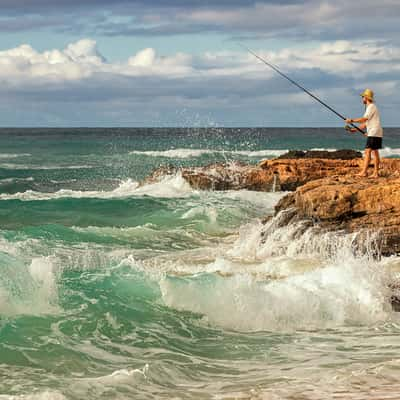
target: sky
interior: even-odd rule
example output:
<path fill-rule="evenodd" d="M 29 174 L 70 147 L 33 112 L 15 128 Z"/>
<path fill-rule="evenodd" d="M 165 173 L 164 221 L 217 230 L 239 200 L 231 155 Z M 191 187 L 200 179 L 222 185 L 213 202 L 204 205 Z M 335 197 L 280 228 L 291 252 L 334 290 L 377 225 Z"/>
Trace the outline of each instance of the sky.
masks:
<path fill-rule="evenodd" d="M 400 126 L 399 108 L 400 38 L 400 0 L 331 1 L 313 0 L 241 0 L 56 0 L 0 0 L 0 126 L 236 126 L 305 127 L 341 126 L 343 122 L 267 67 L 241 47 L 242 43 L 273 64 L 346 116 L 356 118 L 362 115 L 363 108 L 359 94 L 367 87 L 375 91 L 384 126 Z"/>

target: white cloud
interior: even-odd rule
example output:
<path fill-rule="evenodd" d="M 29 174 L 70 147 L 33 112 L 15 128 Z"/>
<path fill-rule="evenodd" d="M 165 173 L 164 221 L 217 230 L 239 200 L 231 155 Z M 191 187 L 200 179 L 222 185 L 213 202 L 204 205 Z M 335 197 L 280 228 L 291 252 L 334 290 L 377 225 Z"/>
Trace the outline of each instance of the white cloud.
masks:
<path fill-rule="evenodd" d="M 0 71 L 0 78 L 12 86 L 46 83 L 65 81 L 73 81 L 88 77 L 102 64 L 102 60 L 100 56 L 96 54 L 95 46 L 95 42 L 87 39 L 84 39 L 69 45 L 65 50 L 61 51 L 56 49 L 47 51 L 40 53 L 27 44 L 24 44 L 16 48 L 0 52 L 0 64 L 2 67 Z"/>
<path fill-rule="evenodd" d="M 362 42 L 337 41 L 324 43 L 315 48 L 309 49 L 286 49 L 276 52 L 266 52 L 261 50 L 257 53 L 276 65 L 282 66 L 284 70 L 289 71 L 318 69 L 325 73 L 338 76 L 338 83 L 340 86 L 340 80 L 342 76 L 344 83 L 353 78 L 354 82 L 361 81 L 375 80 L 374 75 L 393 74 L 400 72 L 400 47 L 383 47 L 374 42 Z"/>
<path fill-rule="evenodd" d="M 170 56 L 159 56 L 153 48 L 146 48 L 133 55 L 125 62 L 108 63 L 98 50 L 95 41 L 90 39 L 83 39 L 69 45 L 63 50 L 54 49 L 42 52 L 37 51 L 26 43 L 16 48 L 0 52 L 0 78 L 5 82 L 21 83 L 25 85 L 30 83 L 37 84 L 36 78 L 40 78 L 41 82 L 77 81 L 91 77 L 98 72 L 112 77 L 114 75 L 164 77 L 192 77 L 201 78 L 238 76 L 263 80 L 272 78 L 275 74 L 253 56 L 242 51 L 213 53 L 209 52 L 196 56 L 180 53 Z M 326 73 L 364 79 L 368 74 L 394 72 L 400 70 L 400 63 L 393 61 L 400 60 L 400 47 L 382 47 L 373 42 L 336 41 L 323 43 L 315 48 L 288 48 L 274 52 L 261 49 L 255 52 L 286 71 L 294 72 L 316 68 Z"/>
<path fill-rule="evenodd" d="M 0 92 L 5 91 L 3 102 L 11 100 L 18 104 L 23 102 L 48 104 L 48 109 L 62 108 L 61 103 L 76 104 L 78 115 L 82 104 L 91 104 L 91 110 L 101 107 L 103 115 L 117 115 L 123 111 L 128 116 L 132 108 L 141 109 L 151 102 L 153 111 L 162 116 L 166 109 L 172 115 L 175 109 L 210 110 L 217 113 L 234 113 L 236 118 L 240 118 L 241 109 L 264 112 L 265 106 L 271 115 L 284 109 L 308 107 L 311 103 L 307 97 L 289 84 L 253 56 L 242 51 L 232 52 L 209 52 L 195 56 L 182 53 L 166 56 L 159 55 L 153 48 L 143 49 L 122 62 L 108 62 L 91 39 L 82 39 L 63 48 L 40 52 L 25 44 L 13 49 L 0 52 Z M 338 104 L 345 108 L 344 101 L 354 102 L 354 95 L 364 87 L 372 87 L 381 99 L 397 92 L 400 86 L 397 77 L 400 67 L 400 47 L 382 47 L 374 42 L 335 41 L 323 43 L 313 48 L 289 48 L 277 51 L 255 49 L 258 54 L 280 67 L 284 71 L 333 105 Z"/>
<path fill-rule="evenodd" d="M 101 56 L 97 49 L 96 41 L 89 39 L 82 39 L 77 42 L 69 44 L 63 53 L 72 61 L 87 64 L 97 65 L 101 65 L 105 60 L 103 56 Z"/>
<path fill-rule="evenodd" d="M 128 64 L 135 67 L 137 66 L 144 67 L 148 67 L 153 66 L 155 59 L 156 55 L 154 49 L 150 48 L 147 48 L 143 50 L 138 52 L 135 56 L 130 57 L 128 60 Z"/>

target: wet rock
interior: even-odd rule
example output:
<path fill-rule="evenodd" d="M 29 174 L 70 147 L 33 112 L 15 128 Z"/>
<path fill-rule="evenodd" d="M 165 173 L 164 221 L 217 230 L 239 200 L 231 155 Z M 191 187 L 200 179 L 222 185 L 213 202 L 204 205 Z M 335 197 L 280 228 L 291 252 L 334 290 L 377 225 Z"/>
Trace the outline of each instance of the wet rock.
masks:
<path fill-rule="evenodd" d="M 257 166 L 237 162 L 227 164 L 217 163 L 202 167 L 185 167 L 181 168 L 167 167 L 161 167 L 153 172 L 151 176 L 146 179 L 145 183 L 150 183 L 161 180 L 163 176 L 180 173 L 185 180 L 196 190 L 239 190 L 244 189 L 258 191 L 279 191 L 280 187 L 274 179 L 274 171 L 263 169 Z"/>
<path fill-rule="evenodd" d="M 376 179 L 356 178 L 351 176 L 327 177 L 326 178 L 312 181 L 300 187 L 296 191 L 281 199 L 276 208 L 276 212 L 288 209 L 295 209 L 297 218 L 311 220 L 327 230 L 343 230 L 347 232 L 377 232 L 377 245 L 382 255 L 400 254 L 400 178 L 380 178 Z M 362 237 L 360 237 L 360 246 L 362 246 Z"/>
<path fill-rule="evenodd" d="M 340 150 L 331 151 L 321 150 L 307 150 L 309 151 L 292 150 L 278 157 L 280 159 L 300 159 L 309 158 L 313 159 L 318 158 L 324 159 L 345 160 L 350 160 L 360 158 L 362 158 L 362 153 L 358 151 L 347 149 Z"/>

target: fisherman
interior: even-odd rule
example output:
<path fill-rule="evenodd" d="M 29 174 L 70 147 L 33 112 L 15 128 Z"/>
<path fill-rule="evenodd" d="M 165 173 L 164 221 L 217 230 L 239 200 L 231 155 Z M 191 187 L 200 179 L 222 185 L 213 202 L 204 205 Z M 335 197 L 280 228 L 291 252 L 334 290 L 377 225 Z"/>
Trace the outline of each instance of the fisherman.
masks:
<path fill-rule="evenodd" d="M 379 166 L 380 162 L 379 151 L 382 147 L 383 130 L 381 124 L 379 111 L 374 101 L 374 92 L 370 89 L 366 89 L 361 95 L 363 103 L 366 107 L 365 113 L 363 117 L 356 119 L 346 119 L 346 123 L 358 123 L 361 130 L 367 129 L 367 140 L 365 148 L 365 153 L 363 166 L 361 171 L 357 176 L 367 177 L 367 172 L 371 158 L 371 152 L 374 157 L 374 172 L 372 176 L 374 178 L 378 178 L 379 174 Z M 357 129 L 351 127 L 350 132 L 357 132 Z"/>

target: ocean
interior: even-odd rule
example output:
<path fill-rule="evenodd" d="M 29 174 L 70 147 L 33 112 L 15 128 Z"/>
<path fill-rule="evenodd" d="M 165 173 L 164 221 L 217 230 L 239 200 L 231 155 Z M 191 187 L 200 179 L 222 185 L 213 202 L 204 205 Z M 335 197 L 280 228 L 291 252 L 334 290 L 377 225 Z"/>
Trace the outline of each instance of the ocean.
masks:
<path fill-rule="evenodd" d="M 387 284 L 400 276 L 400 258 L 390 257 L 379 260 L 366 256 L 355 256 L 351 250 L 352 235 L 297 236 L 295 225 L 277 229 L 262 239 L 262 218 L 273 214 L 275 204 L 286 194 L 245 191 L 193 191 L 178 173 L 151 184 L 138 184 L 160 165 L 193 166 L 237 160 L 256 164 L 262 159 L 276 157 L 291 149 L 363 149 L 365 138 L 332 128 L 212 128 L 104 129 L 73 128 L 0 129 L 0 399 L 297 399 L 398 399 L 400 395 L 400 318 L 389 305 Z M 400 128 L 386 128 L 382 156 L 400 157 Z"/>

